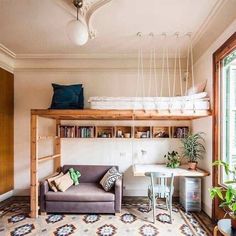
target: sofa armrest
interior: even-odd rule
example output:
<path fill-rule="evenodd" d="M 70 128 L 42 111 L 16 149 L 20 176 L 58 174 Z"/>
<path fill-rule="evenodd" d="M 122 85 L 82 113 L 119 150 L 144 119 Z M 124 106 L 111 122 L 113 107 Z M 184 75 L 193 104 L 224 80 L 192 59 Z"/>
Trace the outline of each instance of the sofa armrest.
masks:
<path fill-rule="evenodd" d="M 46 208 L 45 195 L 49 190 L 49 186 L 47 180 L 43 180 L 45 181 L 40 182 L 40 211 L 42 212 L 46 211 Z"/>
<path fill-rule="evenodd" d="M 120 179 L 116 180 L 115 185 L 115 212 L 121 212 L 122 196 L 123 181 L 121 177 Z"/>

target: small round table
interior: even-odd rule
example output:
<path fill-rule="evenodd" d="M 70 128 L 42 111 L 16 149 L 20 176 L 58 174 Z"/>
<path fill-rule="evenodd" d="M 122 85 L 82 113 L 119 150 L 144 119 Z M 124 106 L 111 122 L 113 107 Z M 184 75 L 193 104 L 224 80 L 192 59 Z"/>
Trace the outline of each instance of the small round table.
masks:
<path fill-rule="evenodd" d="M 219 232 L 225 236 L 236 236 L 236 230 L 232 230 L 231 225 L 231 220 L 229 219 L 222 219 L 218 221 L 217 225 L 214 229 L 214 236 L 217 236 L 218 231 Z"/>

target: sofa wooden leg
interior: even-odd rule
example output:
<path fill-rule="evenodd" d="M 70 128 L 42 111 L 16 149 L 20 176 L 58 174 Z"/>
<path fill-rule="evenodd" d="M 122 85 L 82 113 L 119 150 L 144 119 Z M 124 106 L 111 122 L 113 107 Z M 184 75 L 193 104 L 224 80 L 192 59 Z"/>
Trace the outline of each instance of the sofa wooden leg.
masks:
<path fill-rule="evenodd" d="M 45 216 L 47 216 L 47 212 L 40 212 L 40 215 Z"/>

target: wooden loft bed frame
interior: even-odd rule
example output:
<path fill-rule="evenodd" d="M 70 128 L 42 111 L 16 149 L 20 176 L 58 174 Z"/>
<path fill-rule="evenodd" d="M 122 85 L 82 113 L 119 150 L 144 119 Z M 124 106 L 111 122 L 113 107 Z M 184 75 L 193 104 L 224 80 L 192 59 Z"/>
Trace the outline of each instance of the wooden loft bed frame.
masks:
<path fill-rule="evenodd" d="M 73 110 L 60 110 L 38 109 L 31 110 L 31 115 L 35 115 L 40 117 L 56 119 L 63 120 L 191 120 L 211 116 L 211 111 L 197 111 L 196 113 L 192 112 L 186 113 L 187 112 L 182 113 L 166 112 L 159 112 L 155 110 L 146 110 L 148 111 L 142 110 L 97 110 L 93 109 Z"/>
<path fill-rule="evenodd" d="M 91 109 L 77 110 L 60 110 L 38 109 L 32 109 L 31 112 L 31 180 L 30 193 L 31 197 L 30 202 L 30 216 L 33 218 L 37 218 L 39 209 L 38 202 L 38 195 L 39 197 L 38 188 L 39 185 L 38 180 L 38 165 L 42 162 L 50 160 L 54 160 L 54 172 L 58 171 L 61 166 L 61 138 L 56 135 L 54 136 L 39 136 L 38 132 L 38 128 L 39 124 L 38 119 L 40 117 L 47 118 L 55 120 L 55 130 L 57 130 L 58 125 L 60 125 L 62 120 L 191 120 L 206 117 L 211 115 L 211 111 L 206 111 L 199 113 L 193 113 L 189 114 L 183 113 L 176 114 L 167 112 L 168 113 L 160 113 L 156 111 L 132 110 L 95 110 Z M 40 140 L 53 139 L 54 141 L 54 154 L 49 156 L 39 157 L 38 152 L 38 145 Z"/>

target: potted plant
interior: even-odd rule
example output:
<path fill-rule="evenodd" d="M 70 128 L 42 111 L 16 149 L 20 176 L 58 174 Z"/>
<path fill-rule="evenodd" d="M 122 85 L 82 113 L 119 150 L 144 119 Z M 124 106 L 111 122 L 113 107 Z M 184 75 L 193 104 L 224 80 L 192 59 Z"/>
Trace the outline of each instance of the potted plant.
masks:
<path fill-rule="evenodd" d="M 180 166 L 181 162 L 180 157 L 178 153 L 179 152 L 173 151 L 172 152 L 168 152 L 168 154 L 167 154 L 163 157 L 167 159 L 167 161 L 166 166 L 172 168 L 176 168 Z"/>
<path fill-rule="evenodd" d="M 226 214 L 230 215 L 232 228 L 236 230 L 236 190 L 235 186 L 232 186 L 232 184 L 236 184 L 236 167 L 233 167 L 231 170 L 228 163 L 221 161 L 217 161 L 212 164 L 215 166 L 223 166 L 225 173 L 228 175 L 233 179 L 226 181 L 225 180 L 226 187 L 222 187 L 220 186 L 214 187 L 209 190 L 210 192 L 211 199 L 218 198 L 221 200 L 221 205 L 220 203 L 219 207 L 223 208 L 226 213 Z"/>
<path fill-rule="evenodd" d="M 203 144 L 205 141 L 202 135 L 204 134 L 200 132 L 198 133 L 192 134 L 190 133 L 185 137 L 181 139 L 181 141 L 183 145 L 183 155 L 186 159 L 187 157 L 189 169 L 194 170 L 196 170 L 198 161 L 198 159 L 202 159 L 205 152 L 205 148 Z"/>

